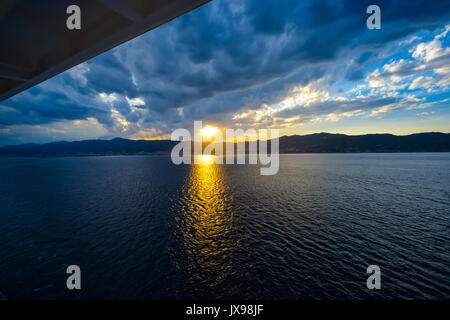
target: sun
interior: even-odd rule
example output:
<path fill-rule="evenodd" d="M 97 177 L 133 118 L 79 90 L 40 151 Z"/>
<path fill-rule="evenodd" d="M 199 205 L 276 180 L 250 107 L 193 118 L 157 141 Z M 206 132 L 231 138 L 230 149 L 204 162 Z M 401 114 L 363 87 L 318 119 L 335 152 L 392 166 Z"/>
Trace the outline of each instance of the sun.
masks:
<path fill-rule="evenodd" d="M 220 133 L 220 131 L 217 127 L 209 126 L 210 125 L 206 126 L 200 130 L 200 133 L 202 137 L 208 140 L 211 140 L 216 134 Z"/>

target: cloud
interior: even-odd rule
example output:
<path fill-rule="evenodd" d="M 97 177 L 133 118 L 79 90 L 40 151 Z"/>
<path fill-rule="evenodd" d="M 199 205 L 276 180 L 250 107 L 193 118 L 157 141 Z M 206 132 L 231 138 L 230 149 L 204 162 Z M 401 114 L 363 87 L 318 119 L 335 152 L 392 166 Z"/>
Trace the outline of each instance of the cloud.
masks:
<path fill-rule="evenodd" d="M 434 32 L 450 21 L 450 6 L 447 1 L 438 1 L 431 6 L 424 0 L 409 1 L 407 5 L 399 1 L 379 1 L 382 12 L 382 30 L 369 30 L 365 27 L 366 9 L 370 1 L 345 1 L 251 0 L 243 2 L 236 0 L 215 0 L 158 28 L 97 57 L 2 103 L 0 110 L 0 128 L 24 125 L 43 125 L 50 126 L 54 123 L 70 123 L 75 120 L 95 119 L 104 130 L 105 138 L 116 135 L 136 137 L 140 134 L 153 137 L 167 135 L 172 129 L 183 126 L 195 118 L 227 125 L 292 125 L 316 120 L 321 117 L 336 120 L 383 108 L 390 110 L 397 107 L 385 107 L 403 100 L 406 95 L 400 91 L 426 89 L 441 90 L 449 85 L 449 69 L 448 26 L 429 40 L 424 41 L 421 34 Z M 412 50 L 408 57 L 396 58 L 377 67 L 372 67 L 398 50 Z M 340 94 L 336 94 L 336 86 L 345 87 Z"/>
<path fill-rule="evenodd" d="M 109 133 L 95 118 L 88 118 L 85 120 L 63 120 L 45 124 L 33 125 L 26 124 L 12 125 L 7 128 L 0 129 L 0 145 L 5 145 L 27 143 L 31 142 L 40 143 L 51 141 L 59 141 L 64 140 L 69 141 L 86 139 L 99 138 Z"/>
<path fill-rule="evenodd" d="M 424 89 L 426 88 L 430 88 L 435 82 L 433 78 L 434 77 L 428 77 L 420 76 L 416 78 L 415 78 L 409 86 L 409 90 L 412 90 L 420 88 Z"/>

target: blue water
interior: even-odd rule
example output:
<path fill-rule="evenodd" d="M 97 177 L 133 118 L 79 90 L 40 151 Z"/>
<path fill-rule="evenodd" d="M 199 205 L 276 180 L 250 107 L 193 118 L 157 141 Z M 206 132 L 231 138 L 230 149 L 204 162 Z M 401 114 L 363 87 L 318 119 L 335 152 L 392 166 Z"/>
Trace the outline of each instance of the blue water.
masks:
<path fill-rule="evenodd" d="M 53 158 L 0 158 L 0 298 L 13 299 L 161 299 L 235 298 L 257 299 L 441 299 L 450 297 L 450 153 L 414 153 L 408 154 L 321 154 L 281 155 L 279 173 L 274 176 L 261 176 L 258 165 L 172 165 L 169 156 L 132 156 Z M 66 268 L 74 263 L 82 269 L 82 290 L 66 290 Z M 366 288 L 366 268 L 373 263 L 381 268 L 381 289 L 372 291 Z"/>

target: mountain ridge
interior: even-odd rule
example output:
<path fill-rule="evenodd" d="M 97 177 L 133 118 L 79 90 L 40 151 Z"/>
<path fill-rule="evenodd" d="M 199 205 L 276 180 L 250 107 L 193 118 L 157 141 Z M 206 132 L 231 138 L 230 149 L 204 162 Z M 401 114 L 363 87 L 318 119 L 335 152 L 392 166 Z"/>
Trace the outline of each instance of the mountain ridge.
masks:
<path fill-rule="evenodd" d="M 375 134 L 355 135 L 335 134 L 322 132 L 313 134 L 284 136 L 280 137 L 280 153 L 347 153 L 370 152 L 450 152 L 450 133 L 432 132 L 418 133 L 400 136 L 387 133 Z M 41 144 L 31 143 L 0 147 L 0 156 L 25 156 L 40 157 L 63 156 L 120 155 L 155 154 L 168 153 L 179 141 L 163 140 L 132 140 L 118 137 L 110 140 L 98 139 L 92 139 L 76 141 L 58 141 Z"/>

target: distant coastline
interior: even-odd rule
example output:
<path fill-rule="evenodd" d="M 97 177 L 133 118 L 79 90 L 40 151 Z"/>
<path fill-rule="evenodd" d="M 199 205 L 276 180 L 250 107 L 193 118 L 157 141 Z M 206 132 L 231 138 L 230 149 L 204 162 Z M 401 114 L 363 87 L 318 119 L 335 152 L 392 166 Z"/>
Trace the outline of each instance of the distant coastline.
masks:
<path fill-rule="evenodd" d="M 378 134 L 352 135 L 321 133 L 305 135 L 280 136 L 280 153 L 284 154 L 295 153 L 385 153 L 408 152 L 450 152 L 450 133 L 430 132 L 428 133 L 420 133 L 403 136 L 398 136 L 390 134 Z M 115 138 L 110 140 L 98 140 L 64 141 L 40 144 L 25 144 L 0 147 L 0 157 L 50 157 L 85 156 L 132 155 L 167 154 L 179 142 L 167 140 L 132 140 L 120 138 Z"/>

